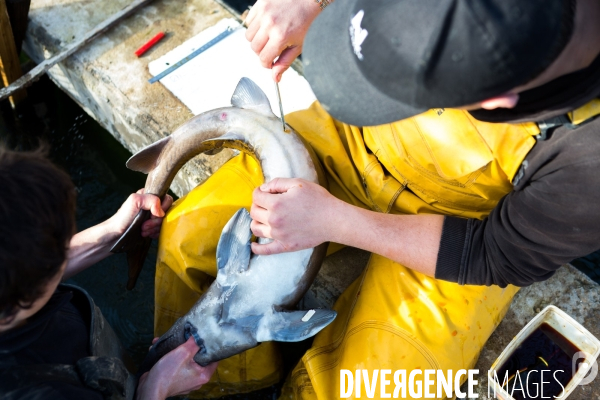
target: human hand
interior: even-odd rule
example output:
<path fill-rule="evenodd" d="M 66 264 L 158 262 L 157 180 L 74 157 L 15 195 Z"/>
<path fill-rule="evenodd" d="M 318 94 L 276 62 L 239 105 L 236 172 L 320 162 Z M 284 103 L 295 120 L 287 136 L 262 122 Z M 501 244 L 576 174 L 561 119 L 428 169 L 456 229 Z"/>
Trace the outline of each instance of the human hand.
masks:
<path fill-rule="evenodd" d="M 192 336 L 186 342 L 164 356 L 153 366 L 151 370 L 140 377 L 137 394 L 137 399 L 142 400 L 163 400 L 168 397 L 182 395 L 198 389 L 204 384 L 208 382 L 215 371 L 217 367 L 217 363 L 212 363 L 205 367 L 199 365 L 192 359 L 199 349 Z"/>
<path fill-rule="evenodd" d="M 331 240 L 332 234 L 329 230 L 333 227 L 336 214 L 345 204 L 333 196 L 325 189 L 319 185 L 302 179 L 276 178 L 256 189 L 253 194 L 253 202 L 250 212 L 252 218 L 251 229 L 255 237 L 270 238 L 274 241 L 267 244 L 252 243 L 252 250 L 255 254 L 264 255 L 301 250 L 314 247 L 326 241 Z"/>
<path fill-rule="evenodd" d="M 116 238 L 121 236 L 126 230 L 141 209 L 150 210 L 151 214 L 151 218 L 142 225 L 142 237 L 158 238 L 165 213 L 173 203 L 173 198 L 167 194 L 162 202 L 157 196 L 149 194 L 144 194 L 144 189 L 140 189 L 135 194 L 131 194 L 116 213 L 106 222 L 108 229 L 108 234 Z"/>
<path fill-rule="evenodd" d="M 272 69 L 273 79 L 277 82 L 281 81 L 281 76 L 289 67 L 302 51 L 303 42 L 309 27 L 320 11 L 319 5 L 313 0 L 258 0 L 251 9 L 245 21 L 247 28 L 246 39 L 251 42 L 251 48 L 259 57 L 263 67 Z"/>

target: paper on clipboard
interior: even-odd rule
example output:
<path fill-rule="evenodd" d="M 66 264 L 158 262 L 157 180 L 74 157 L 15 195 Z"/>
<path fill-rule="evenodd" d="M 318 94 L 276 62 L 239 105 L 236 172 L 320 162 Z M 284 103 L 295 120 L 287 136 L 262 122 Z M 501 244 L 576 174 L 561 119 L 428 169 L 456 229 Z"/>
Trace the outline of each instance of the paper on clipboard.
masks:
<path fill-rule="evenodd" d="M 231 106 L 230 100 L 237 84 L 242 77 L 249 77 L 263 90 L 269 99 L 275 115 L 280 116 L 275 86 L 271 76 L 271 71 L 262 67 L 256 54 L 251 50 L 249 42 L 245 38 L 245 30 L 235 19 L 223 19 L 213 26 L 205 30 L 158 59 L 149 63 L 149 72 L 155 76 L 193 52 L 230 27 L 236 31 L 159 81 L 187 106 L 194 115 L 217 108 Z M 308 108 L 316 99 L 307 81 L 294 70 L 290 68 L 284 73 L 280 84 L 284 113 L 288 113 Z"/>

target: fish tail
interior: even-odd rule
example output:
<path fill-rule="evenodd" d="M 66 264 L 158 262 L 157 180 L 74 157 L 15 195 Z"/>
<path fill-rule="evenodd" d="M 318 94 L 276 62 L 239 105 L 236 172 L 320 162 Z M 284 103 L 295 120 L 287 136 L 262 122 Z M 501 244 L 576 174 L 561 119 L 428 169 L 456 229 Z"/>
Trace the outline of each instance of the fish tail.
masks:
<path fill-rule="evenodd" d="M 142 270 L 143 265 L 151 244 L 151 238 L 145 238 L 141 236 L 141 230 L 142 224 L 150 218 L 150 211 L 146 210 L 140 210 L 129 227 L 110 250 L 113 253 L 117 253 L 126 252 L 129 269 L 128 276 L 127 289 L 132 291 Z"/>

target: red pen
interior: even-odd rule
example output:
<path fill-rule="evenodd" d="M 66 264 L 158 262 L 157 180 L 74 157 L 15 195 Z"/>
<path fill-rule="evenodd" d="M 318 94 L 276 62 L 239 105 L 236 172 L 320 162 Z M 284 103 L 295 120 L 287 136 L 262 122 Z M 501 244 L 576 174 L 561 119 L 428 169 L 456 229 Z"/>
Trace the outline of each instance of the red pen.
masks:
<path fill-rule="evenodd" d="M 164 32 L 161 31 L 151 39 L 145 44 L 135 51 L 136 56 L 139 57 L 142 55 L 158 42 L 165 36 Z"/>

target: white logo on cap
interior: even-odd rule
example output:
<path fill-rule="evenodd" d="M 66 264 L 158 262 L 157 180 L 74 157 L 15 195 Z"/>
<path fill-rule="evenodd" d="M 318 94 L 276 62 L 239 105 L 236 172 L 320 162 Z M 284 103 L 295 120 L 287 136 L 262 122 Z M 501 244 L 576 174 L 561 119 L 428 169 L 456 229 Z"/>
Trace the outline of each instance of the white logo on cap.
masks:
<path fill-rule="evenodd" d="M 368 35 L 368 31 L 361 27 L 362 20 L 364 16 L 364 10 L 360 10 L 351 20 L 351 24 L 349 28 L 351 40 L 353 48 L 355 54 L 359 60 L 363 60 L 362 49 L 362 44 Z"/>

